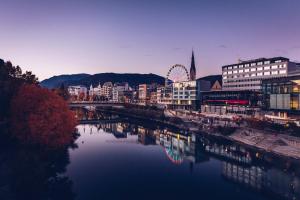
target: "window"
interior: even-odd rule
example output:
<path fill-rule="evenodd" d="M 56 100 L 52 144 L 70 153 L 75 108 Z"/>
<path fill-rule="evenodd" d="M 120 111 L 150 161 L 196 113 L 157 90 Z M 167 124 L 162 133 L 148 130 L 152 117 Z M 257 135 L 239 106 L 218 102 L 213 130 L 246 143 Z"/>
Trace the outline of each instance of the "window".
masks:
<path fill-rule="evenodd" d="M 262 71 L 264 69 L 262 67 L 258 67 L 257 70 L 258 71 Z"/>
<path fill-rule="evenodd" d="M 249 72 L 249 69 L 245 69 L 245 72 Z"/>
<path fill-rule="evenodd" d="M 278 71 L 272 71 L 271 74 L 274 75 L 278 74 Z"/>
<path fill-rule="evenodd" d="M 228 74 L 232 74 L 232 71 L 228 71 Z"/>
<path fill-rule="evenodd" d="M 227 79 L 227 76 L 224 76 L 223 79 Z"/>
<path fill-rule="evenodd" d="M 251 78 L 252 77 L 256 76 L 255 72 L 254 74 L 251 74 Z"/>
<path fill-rule="evenodd" d="M 262 65 L 264 63 L 262 62 L 258 62 L 257 65 Z"/>
<path fill-rule="evenodd" d="M 228 69 L 232 69 L 231 65 L 229 68 L 228 66 Z"/>
<path fill-rule="evenodd" d="M 261 72 L 256 74 L 258 75 L 256 76 L 262 76 L 264 74 Z"/>
<path fill-rule="evenodd" d="M 237 78 L 237 75 L 234 75 L 234 78 Z"/>
<path fill-rule="evenodd" d="M 270 70 L 270 66 L 266 66 L 265 65 L 264 70 Z"/>
<path fill-rule="evenodd" d="M 278 67 L 277 65 L 274 65 L 270 68 L 275 69 L 279 68 Z"/>
<path fill-rule="evenodd" d="M 284 68 L 288 67 L 287 66 L 287 64 L 283 64 Z"/>
<path fill-rule="evenodd" d="M 239 71 L 236 70 L 234 70 L 233 73 L 235 74 Z"/>
<path fill-rule="evenodd" d="M 264 75 L 270 75 L 270 72 L 264 72 Z"/>
<path fill-rule="evenodd" d="M 237 66 L 233 66 L 233 69 L 237 69 Z"/>
<path fill-rule="evenodd" d="M 275 63 L 279 63 L 283 61 L 280 60 L 276 60 Z"/>
<path fill-rule="evenodd" d="M 245 77 L 249 77 L 249 74 L 246 74 Z"/>
<path fill-rule="evenodd" d="M 239 70 L 239 73 L 243 73 L 244 70 Z"/>
<path fill-rule="evenodd" d="M 223 75 L 226 75 L 227 74 L 227 70 L 226 72 L 223 72 Z"/>
<path fill-rule="evenodd" d="M 251 66 L 256 66 L 256 63 L 251 63 Z"/>
<path fill-rule="evenodd" d="M 256 71 L 256 68 L 251 68 L 251 72 Z"/>
<path fill-rule="evenodd" d="M 239 68 L 243 68 L 243 65 L 239 65 Z"/>
<path fill-rule="evenodd" d="M 287 71 L 285 70 L 281 70 L 280 69 L 279 74 L 286 74 Z"/>

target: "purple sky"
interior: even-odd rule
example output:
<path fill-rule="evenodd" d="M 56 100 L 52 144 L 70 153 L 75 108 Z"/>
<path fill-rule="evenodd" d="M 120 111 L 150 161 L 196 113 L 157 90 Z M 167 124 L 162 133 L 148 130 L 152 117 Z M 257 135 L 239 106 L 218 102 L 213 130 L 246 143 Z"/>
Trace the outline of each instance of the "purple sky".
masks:
<path fill-rule="evenodd" d="M 174 64 L 183 64 L 189 67 L 192 47 L 194 50 L 198 77 L 211 74 L 220 74 L 222 65 L 234 63 L 239 59 L 248 59 L 262 57 L 285 56 L 291 59 L 300 61 L 300 0 L 292 0 L 184 0 L 91 0 L 0 0 L 0 58 L 11 61 L 26 70 L 32 70 L 42 80 L 54 75 L 78 73 L 127 72 L 166 74 L 169 67 Z"/>

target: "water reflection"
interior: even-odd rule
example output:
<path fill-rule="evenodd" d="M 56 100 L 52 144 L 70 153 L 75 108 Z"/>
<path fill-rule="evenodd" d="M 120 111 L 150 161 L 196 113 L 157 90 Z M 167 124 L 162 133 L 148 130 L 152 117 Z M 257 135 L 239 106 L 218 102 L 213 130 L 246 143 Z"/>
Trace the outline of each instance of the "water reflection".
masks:
<path fill-rule="evenodd" d="M 69 163 L 69 158 L 68 149 L 53 150 L 49 151 L 44 151 L 40 149 L 32 148 L 20 148 L 15 146 L 13 147 L 1 148 L 0 159 L 1 159 L 0 166 L 0 199 L 7 199 L 11 200 L 18 199 L 28 199 L 32 200 L 39 199 L 74 199 L 75 195 L 72 190 L 72 181 L 66 176 L 62 174 L 66 172 L 66 167 Z"/>
<path fill-rule="evenodd" d="M 185 162 L 190 162 L 190 171 L 193 172 L 194 168 L 203 163 L 208 162 L 212 159 L 216 159 L 220 161 L 221 171 L 217 172 L 226 182 L 235 184 L 241 188 L 249 188 L 246 190 L 262 194 L 268 199 L 300 199 L 300 194 L 299 173 L 296 169 L 299 165 L 286 160 L 282 160 L 260 152 L 243 147 L 227 141 L 227 142 L 213 138 L 209 138 L 194 134 L 180 134 L 178 130 L 173 130 L 152 125 L 144 125 L 141 123 L 126 122 L 126 121 L 115 123 L 102 123 L 91 125 L 84 125 L 83 130 L 88 131 L 93 134 L 103 134 L 103 132 L 113 135 L 116 140 L 123 143 L 130 142 L 147 146 L 152 145 L 160 146 L 163 150 L 167 159 L 172 163 L 176 165 L 180 165 Z"/>

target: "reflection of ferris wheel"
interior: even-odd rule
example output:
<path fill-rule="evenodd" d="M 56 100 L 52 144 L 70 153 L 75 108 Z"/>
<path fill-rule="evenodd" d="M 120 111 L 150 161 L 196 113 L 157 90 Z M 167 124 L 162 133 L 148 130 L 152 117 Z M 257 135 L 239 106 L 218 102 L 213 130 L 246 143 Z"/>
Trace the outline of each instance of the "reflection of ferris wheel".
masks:
<path fill-rule="evenodd" d="M 189 81 L 189 75 L 188 71 L 185 66 L 178 64 L 174 64 L 169 70 L 166 77 L 166 86 L 170 85 L 172 83 L 176 82 Z"/>

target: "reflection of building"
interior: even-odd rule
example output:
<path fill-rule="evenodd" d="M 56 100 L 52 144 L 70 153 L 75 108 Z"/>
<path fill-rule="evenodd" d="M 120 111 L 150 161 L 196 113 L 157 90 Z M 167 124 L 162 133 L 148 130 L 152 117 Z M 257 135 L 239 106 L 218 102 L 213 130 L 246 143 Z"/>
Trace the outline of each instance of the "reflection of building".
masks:
<path fill-rule="evenodd" d="M 228 180 L 263 192 L 271 195 L 275 197 L 280 197 L 286 199 L 300 199 L 300 180 L 298 177 L 286 172 L 276 169 L 265 169 L 257 166 L 247 167 L 235 164 L 224 162 L 222 164 L 223 169 L 222 170 L 222 175 Z"/>
<path fill-rule="evenodd" d="M 174 109 L 195 110 L 199 108 L 200 106 L 201 95 L 200 92 L 205 91 L 209 91 L 210 89 L 210 84 L 208 81 L 196 80 L 198 81 L 193 81 L 177 82 L 173 83 L 173 92 L 172 97 L 173 95 L 172 105 Z"/>
<path fill-rule="evenodd" d="M 300 114 L 300 75 L 296 75 L 294 76 L 290 76 L 263 80 L 264 107 L 264 108 L 268 110 L 273 111 L 274 119 L 287 119 L 288 115 L 299 118 L 299 116 L 295 116 Z"/>
<path fill-rule="evenodd" d="M 234 182 L 245 185 L 249 186 L 252 188 L 257 189 L 261 189 L 263 184 L 264 171 L 259 167 L 253 166 L 248 168 L 226 162 L 222 162 L 223 169 L 222 170 L 222 175 L 228 179 Z"/>
<path fill-rule="evenodd" d="M 283 77 L 288 75 L 294 73 L 300 69 L 297 63 L 291 62 L 287 58 L 281 57 L 268 58 L 270 59 L 263 58 L 241 62 L 236 64 L 228 65 L 222 67 L 223 83 L 223 90 L 254 90 L 261 91 L 261 82 L 263 79 L 277 77 Z"/>
<path fill-rule="evenodd" d="M 246 164 L 250 164 L 252 161 L 252 159 L 249 153 L 243 148 L 238 146 L 230 145 L 225 145 L 211 144 L 205 146 L 205 151 L 210 153 L 216 156 L 220 157 L 234 161 Z"/>

